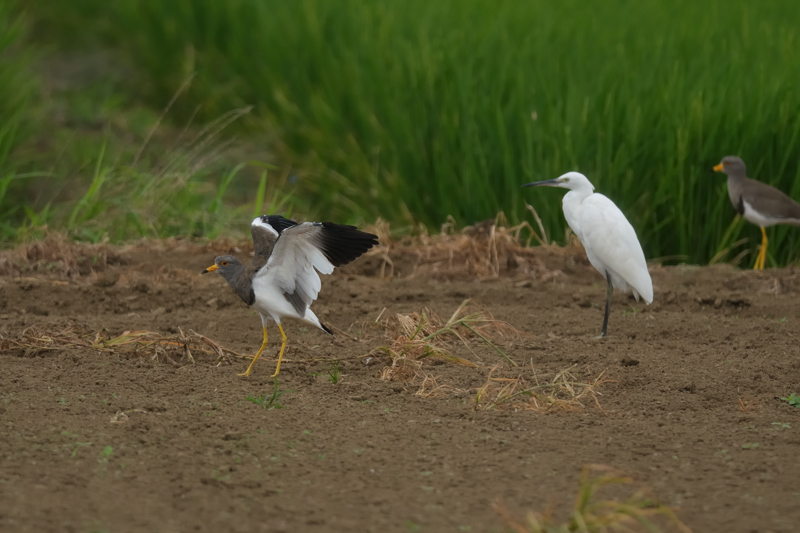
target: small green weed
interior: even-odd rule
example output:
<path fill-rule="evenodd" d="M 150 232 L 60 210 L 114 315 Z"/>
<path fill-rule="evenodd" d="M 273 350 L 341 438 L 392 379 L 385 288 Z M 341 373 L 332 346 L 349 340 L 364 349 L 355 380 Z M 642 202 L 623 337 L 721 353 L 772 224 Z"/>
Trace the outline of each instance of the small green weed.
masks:
<path fill-rule="evenodd" d="M 279 402 L 279 398 L 284 394 L 288 392 L 293 392 L 293 390 L 278 391 L 278 380 L 276 376 L 274 379 L 274 388 L 271 396 L 260 395 L 259 397 L 247 396 L 247 400 L 268 410 L 284 408 L 287 407 Z"/>
<path fill-rule="evenodd" d="M 785 402 L 792 406 L 800 408 L 800 395 L 797 395 L 799 394 L 793 392 L 787 397 L 781 397 L 780 399 Z"/>
<path fill-rule="evenodd" d="M 759 443 L 745 443 L 740 447 L 744 450 L 751 450 L 758 449 L 759 447 Z"/>
<path fill-rule="evenodd" d="M 108 463 L 109 459 L 114 455 L 114 452 L 112 446 L 105 446 L 99 453 L 98 463 Z"/>
<path fill-rule="evenodd" d="M 339 361 L 332 361 L 330 366 L 327 371 L 329 381 L 333 384 L 337 384 L 341 378 L 341 374 L 339 368 Z"/>
<path fill-rule="evenodd" d="M 213 471 L 212 469 L 211 475 L 212 479 L 222 482 L 227 482 L 231 479 L 231 475 L 230 473 L 224 474 L 218 470 L 214 469 Z"/>
<path fill-rule="evenodd" d="M 723 461 L 731 461 L 733 458 L 730 453 L 731 452 L 727 449 L 724 449 L 717 451 L 714 453 L 714 457 Z"/>
<path fill-rule="evenodd" d="M 90 442 L 76 442 L 73 450 L 71 454 L 71 457 L 76 457 L 78 450 L 82 447 L 92 446 L 91 445 L 93 444 Z"/>
<path fill-rule="evenodd" d="M 635 317 L 635 316 L 641 311 L 633 306 L 632 305 L 630 311 L 626 310 L 623 310 L 623 316 L 628 316 L 629 314 Z"/>

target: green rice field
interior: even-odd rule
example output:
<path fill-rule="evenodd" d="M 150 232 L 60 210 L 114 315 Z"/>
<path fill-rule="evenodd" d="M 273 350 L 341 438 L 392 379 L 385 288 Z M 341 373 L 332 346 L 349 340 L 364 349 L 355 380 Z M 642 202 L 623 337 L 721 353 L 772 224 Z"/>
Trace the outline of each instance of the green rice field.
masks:
<path fill-rule="evenodd" d="M 749 174 L 800 200 L 800 3 L 790 0 L 705 0 L 582 1 L 412 0 L 225 0 L 141 0 L 134 2 L 34 0 L 0 5 L 0 106 L 4 119 L 0 127 L 0 227 L 7 243 L 24 239 L 46 227 L 89 240 L 244 232 L 254 211 L 284 212 L 300 217 L 362 223 L 386 218 L 397 232 L 411 231 L 419 222 L 435 230 L 451 216 L 462 227 L 504 212 L 510 223 L 535 222 L 525 202 L 536 209 L 551 239 L 564 242 L 561 191 L 520 189 L 522 182 L 553 178 L 571 170 L 581 171 L 625 212 L 637 230 L 647 258 L 698 263 L 724 260 L 749 265 L 761 236 L 758 228 L 737 218 L 727 196 L 724 176 L 710 170 L 724 155 L 739 154 L 748 164 Z M 36 65 L 98 54 L 112 54 L 112 74 L 100 73 L 78 91 L 58 91 Z M 768 266 L 784 265 L 800 258 L 800 228 L 777 226 L 771 229 Z M 66 115 L 97 126 L 90 130 L 54 122 L 54 101 Z M 227 149 L 239 141 L 252 148 L 247 153 Z M 157 123 L 156 142 L 146 142 Z"/>

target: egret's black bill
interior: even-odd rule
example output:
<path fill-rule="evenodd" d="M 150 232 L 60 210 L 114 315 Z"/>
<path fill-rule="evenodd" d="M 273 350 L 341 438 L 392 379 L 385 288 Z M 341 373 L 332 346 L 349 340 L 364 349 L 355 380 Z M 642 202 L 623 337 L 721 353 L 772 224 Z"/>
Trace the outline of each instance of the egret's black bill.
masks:
<path fill-rule="evenodd" d="M 522 187 L 548 186 L 557 186 L 559 182 L 558 183 L 558 179 L 552 179 L 550 180 L 541 181 L 537 182 L 533 182 L 522 185 Z"/>

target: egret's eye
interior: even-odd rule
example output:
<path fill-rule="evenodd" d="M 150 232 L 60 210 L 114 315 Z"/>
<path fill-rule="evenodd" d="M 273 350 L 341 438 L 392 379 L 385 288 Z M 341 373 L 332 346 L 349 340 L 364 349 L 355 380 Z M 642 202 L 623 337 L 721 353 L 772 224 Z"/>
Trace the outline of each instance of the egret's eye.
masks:
<path fill-rule="evenodd" d="M 221 266 L 226 266 L 228 265 L 228 261 L 223 261 L 219 264 L 221 264 Z"/>

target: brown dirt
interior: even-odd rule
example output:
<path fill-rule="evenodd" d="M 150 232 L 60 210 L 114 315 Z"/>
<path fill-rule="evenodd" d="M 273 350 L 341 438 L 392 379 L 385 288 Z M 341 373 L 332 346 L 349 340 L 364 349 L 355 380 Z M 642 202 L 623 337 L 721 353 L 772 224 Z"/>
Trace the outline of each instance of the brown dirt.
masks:
<path fill-rule="evenodd" d="M 453 279 L 435 268 L 424 269 L 427 255 L 383 250 L 394 264 L 394 279 L 377 278 L 383 256 L 375 255 L 326 280 L 315 312 L 342 333 L 333 338 L 288 322 L 289 348 L 279 381 L 282 409 L 264 409 L 245 398 L 271 393 L 277 331 L 272 329 L 269 353 L 249 379 L 237 376 L 248 363 L 227 351 L 222 358 L 194 332 L 238 353 L 252 353 L 260 342 L 259 320 L 232 294 L 219 276 L 199 276 L 216 253 L 173 244 L 158 249 L 130 248 L 74 260 L 74 270 L 54 262 L 24 269 L 25 253 L 0 260 L 7 275 L 0 279 L 0 390 L 4 438 L 0 439 L 0 531 L 502 531 L 504 526 L 491 504 L 500 499 L 513 513 L 544 509 L 553 501 L 562 514 L 573 501 L 583 464 L 599 463 L 623 470 L 648 487 L 696 532 L 790 532 L 800 523 L 800 410 L 779 399 L 800 389 L 800 271 L 791 268 L 760 273 L 723 266 L 652 268 L 656 302 L 648 307 L 616 294 L 608 339 L 595 339 L 601 323 L 604 283 L 577 252 L 544 249 L 511 261 L 513 273 L 493 279 Z M 396 362 L 409 371 L 391 373 L 391 359 L 378 348 L 393 345 L 386 332 L 397 314 L 411 315 L 425 308 L 446 319 L 466 300 L 528 335 L 494 334 L 494 342 L 520 366 L 514 367 L 476 338 L 448 342 L 449 353 L 475 364 L 474 368 L 432 358 Z M 568 368 L 573 381 L 598 384 L 577 402 L 534 409 L 533 397 L 524 395 L 490 408 L 491 397 L 511 383 L 521 389 L 546 382 Z M 151 344 L 111 346 L 100 342 L 137 329 L 158 333 Z M 327 378 L 332 358 L 340 360 L 341 380 L 335 385 Z M 189 343 L 195 363 L 190 362 L 182 343 Z M 476 410 L 479 389 L 485 395 Z"/>

